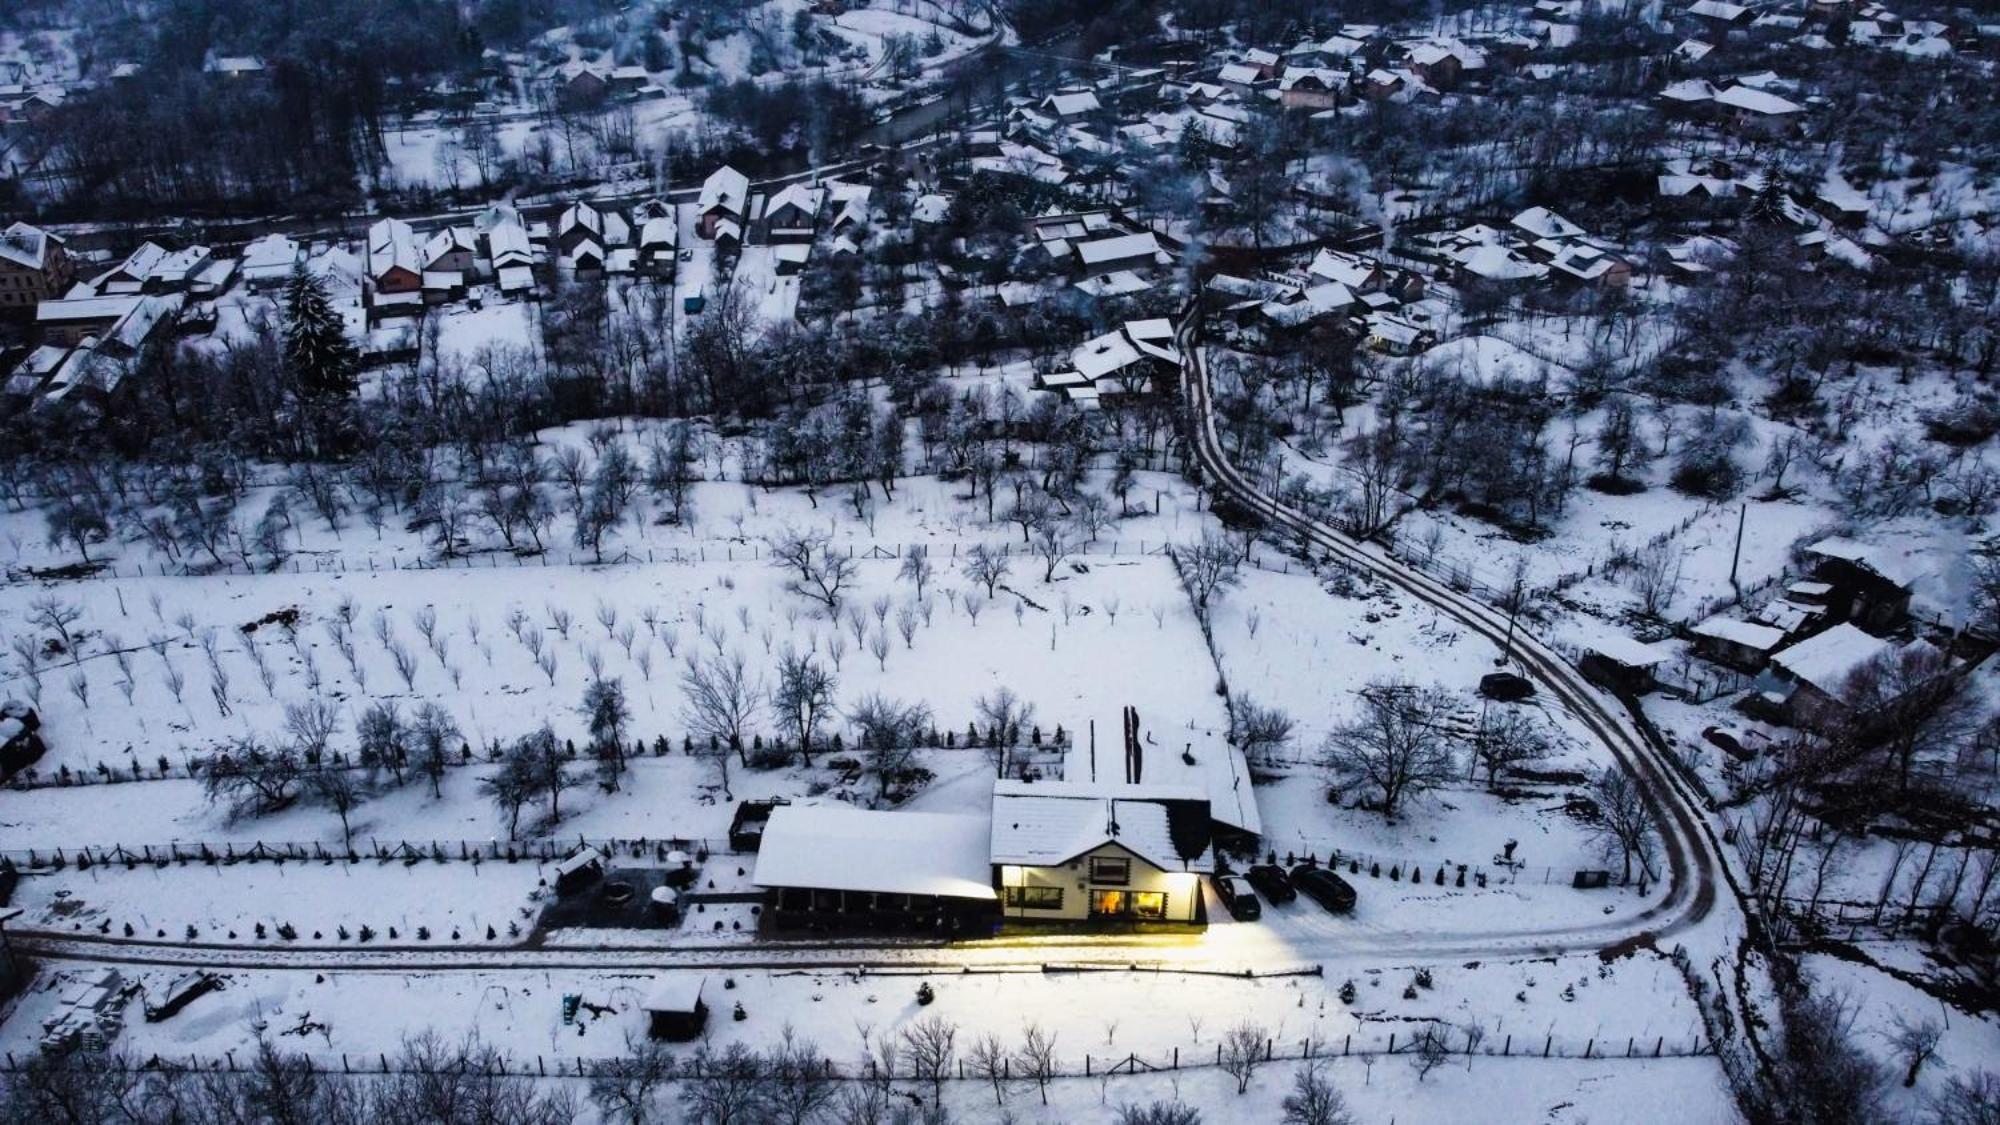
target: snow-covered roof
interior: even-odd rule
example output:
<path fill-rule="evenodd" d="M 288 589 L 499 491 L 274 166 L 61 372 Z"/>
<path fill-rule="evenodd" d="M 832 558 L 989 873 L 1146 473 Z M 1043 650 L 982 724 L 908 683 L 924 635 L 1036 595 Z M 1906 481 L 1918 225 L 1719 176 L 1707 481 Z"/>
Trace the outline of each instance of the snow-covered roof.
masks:
<path fill-rule="evenodd" d="M 749 179 L 745 174 L 725 165 L 712 172 L 704 181 L 697 202 L 697 212 L 704 213 L 718 208 L 740 218 L 744 215 L 749 189 Z"/>
<path fill-rule="evenodd" d="M 61 244 L 61 240 L 37 227 L 17 220 L 0 233 L 0 261 L 32 270 L 44 269 L 50 247 Z"/>
<path fill-rule="evenodd" d="M 1083 115 L 1101 109 L 1101 104 L 1094 93 L 1087 91 L 1050 94 L 1041 104 L 1043 108 L 1049 109 L 1058 115 L 1066 117 Z"/>
<path fill-rule="evenodd" d="M 558 876 L 565 876 L 602 862 L 604 858 L 602 853 L 593 848 L 586 847 L 556 864 L 555 871 Z"/>
<path fill-rule="evenodd" d="M 1218 78 L 1220 82 L 1244 85 L 1252 85 L 1261 79 L 1260 71 L 1256 67 L 1243 64 L 1232 64 L 1222 67 L 1218 73 Z"/>
<path fill-rule="evenodd" d="M 1003 779 L 995 782 L 989 856 L 991 863 L 1049 867 L 1067 863 L 1109 843 L 1118 845 L 1162 871 L 1213 871 L 1213 852 L 1206 847 L 1194 857 L 1183 857 L 1173 841 L 1166 801 L 1186 802 L 1199 808 L 1208 802 L 1200 789 L 1168 786 L 1117 786 L 1062 782 L 1023 782 Z"/>
<path fill-rule="evenodd" d="M 1537 238 L 1567 238 L 1581 236 L 1586 232 L 1581 227 L 1546 207 L 1537 206 L 1524 210 L 1512 218 L 1512 225 Z"/>
<path fill-rule="evenodd" d="M 1908 554 L 1893 548 L 1866 543 L 1846 537 L 1828 537 L 1806 547 L 1806 554 L 1819 558 L 1841 560 L 1874 574 L 1904 589 L 1910 588 L 1923 573 L 1923 567 Z"/>
<path fill-rule="evenodd" d="M 1803 107 L 1773 93 L 1738 84 L 1725 88 L 1714 95 L 1714 101 L 1719 104 L 1753 113 L 1770 116 L 1781 116 L 1803 112 Z"/>
<path fill-rule="evenodd" d="M 1748 14 L 1750 10 L 1743 6 L 1721 0 L 1698 0 L 1687 9 L 1690 15 L 1724 21 L 1733 22 Z"/>
<path fill-rule="evenodd" d="M 1153 256 L 1161 253 L 1161 248 L 1155 236 L 1150 231 L 1076 243 L 1076 249 L 1085 267 L 1093 267 L 1105 262 L 1126 260 L 1143 256 Z"/>
<path fill-rule="evenodd" d="M 300 244 L 282 233 L 271 233 L 259 237 L 245 246 L 240 267 L 245 279 L 264 279 L 287 276 L 294 268 L 300 257 Z"/>
<path fill-rule="evenodd" d="M 1786 634 L 1781 630 L 1731 617 L 1715 616 L 1693 626 L 1691 631 L 1697 636 L 1718 640 L 1763 652 L 1768 652 L 1784 642 Z"/>
<path fill-rule="evenodd" d="M 796 181 L 782 188 L 767 200 L 764 212 L 766 217 L 776 214 L 781 208 L 791 207 L 803 212 L 808 221 L 815 219 L 824 198 L 824 192 L 803 181 Z"/>
<path fill-rule="evenodd" d="M 1671 83 L 1662 90 L 1661 96 L 1668 100 L 1686 103 L 1712 101 L 1716 95 L 1715 88 L 1704 79 L 1692 78 Z"/>
<path fill-rule="evenodd" d="M 1521 258 L 1503 245 L 1483 243 L 1469 248 L 1460 254 L 1458 260 L 1467 272 L 1489 280 L 1519 280 L 1540 278 L 1547 275 L 1547 267 Z"/>
<path fill-rule="evenodd" d="M 950 200 L 944 195 L 932 193 L 918 197 L 912 204 L 912 221 L 924 223 L 942 223 L 949 214 Z"/>
<path fill-rule="evenodd" d="M 369 251 L 369 274 L 379 279 L 392 269 L 401 268 L 417 274 L 422 268 L 414 231 L 408 222 L 393 218 L 383 218 L 370 227 L 368 239 Z"/>
<path fill-rule="evenodd" d="M 1308 272 L 1315 276 L 1340 283 L 1352 289 L 1363 288 L 1380 268 L 1376 262 L 1362 256 L 1322 247 L 1315 256 L 1308 268 Z"/>
<path fill-rule="evenodd" d="M 698 973 L 675 973 L 656 977 L 641 1006 L 646 1012 L 693 1013 L 701 1003 L 706 977 Z"/>
<path fill-rule="evenodd" d="M 759 887 L 863 891 L 979 899 L 994 899 L 989 858 L 990 820 L 978 815 L 865 810 L 836 806 L 795 804 L 773 808 L 760 842 L 753 880 Z"/>
<path fill-rule="evenodd" d="M 1596 635 L 1586 646 L 1589 650 L 1628 668 L 1651 668 L 1664 662 L 1669 656 L 1666 652 L 1651 645 L 1643 644 L 1624 634 L 1606 630 Z"/>
<path fill-rule="evenodd" d="M 1075 283 L 1073 287 L 1089 296 L 1096 298 L 1125 295 L 1152 289 L 1152 284 L 1129 270 L 1118 270 L 1107 273 L 1091 276 Z"/>
<path fill-rule="evenodd" d="M 1842 623 L 1774 654 L 1771 659 L 1773 666 L 1829 695 L 1840 696 L 1851 674 L 1865 664 L 1895 649 L 1892 643 L 1873 636 L 1848 623 Z"/>

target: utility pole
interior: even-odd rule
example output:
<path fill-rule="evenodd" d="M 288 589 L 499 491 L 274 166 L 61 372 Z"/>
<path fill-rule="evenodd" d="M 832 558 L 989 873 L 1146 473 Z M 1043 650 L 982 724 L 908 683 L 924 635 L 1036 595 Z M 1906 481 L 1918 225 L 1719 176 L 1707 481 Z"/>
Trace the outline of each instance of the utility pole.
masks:
<path fill-rule="evenodd" d="M 1747 501 L 1739 506 L 1739 520 L 1732 557 L 1730 579 L 1738 604 L 1741 600 L 1741 590 L 1738 581 L 1738 571 L 1743 535 L 1747 518 Z"/>

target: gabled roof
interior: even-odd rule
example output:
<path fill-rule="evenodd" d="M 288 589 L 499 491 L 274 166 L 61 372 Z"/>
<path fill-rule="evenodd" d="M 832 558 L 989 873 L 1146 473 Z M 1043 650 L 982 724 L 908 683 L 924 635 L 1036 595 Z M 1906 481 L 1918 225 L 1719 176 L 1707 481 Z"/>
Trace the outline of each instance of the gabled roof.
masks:
<path fill-rule="evenodd" d="M 924 895 L 990 900 L 995 898 L 989 857 L 990 819 L 980 815 L 864 810 L 837 806 L 792 804 L 774 808 L 763 832 L 752 880 L 759 887 L 817 889 Z"/>
<path fill-rule="evenodd" d="M 370 276 L 379 279 L 393 269 L 398 268 L 421 274 L 421 263 L 413 229 L 407 222 L 393 218 L 385 218 L 370 226 L 368 241 L 369 250 L 368 267 Z"/>
<path fill-rule="evenodd" d="M 1734 85 L 1715 94 L 1714 101 L 1718 104 L 1765 116 L 1782 116 L 1803 112 L 1803 107 L 1775 94 L 1743 85 Z"/>
<path fill-rule="evenodd" d="M 1101 104 L 1094 93 L 1087 91 L 1050 94 L 1040 105 L 1063 117 L 1083 115 L 1101 109 Z"/>
<path fill-rule="evenodd" d="M 990 863 L 1030 866 L 1058 866 L 1113 843 L 1162 871 L 1212 872 L 1215 860 L 1206 840 L 1206 823 L 1187 838 L 1203 845 L 1197 854 L 1187 857 L 1175 844 L 1168 803 L 1180 804 L 1206 821 L 1208 799 L 1200 790 L 1189 788 L 1106 786 L 1058 782 L 1022 782 L 1003 779 L 995 782 L 989 856 Z"/>
<path fill-rule="evenodd" d="M 1511 221 L 1512 225 L 1539 239 L 1555 239 L 1577 237 L 1586 233 L 1582 228 L 1546 207 L 1536 206 L 1520 212 Z"/>
<path fill-rule="evenodd" d="M 1150 232 L 1137 233 L 1079 242 L 1074 244 L 1080 259 L 1087 268 L 1106 262 L 1120 261 L 1143 256 L 1156 256 L 1163 251 L 1155 236 Z"/>
<path fill-rule="evenodd" d="M 1851 673 L 1873 660 L 1896 649 L 1894 644 L 1871 635 L 1848 623 L 1842 623 L 1776 653 L 1771 658 L 1772 665 L 1795 679 L 1808 684 L 1831 696 L 1841 697 Z"/>
<path fill-rule="evenodd" d="M 697 207 L 698 212 L 704 213 L 719 208 L 741 219 L 745 213 L 749 189 L 748 176 L 726 165 L 712 172 L 704 181 L 698 198 Z"/>
<path fill-rule="evenodd" d="M 466 228 L 446 227 L 438 230 L 423 245 L 421 256 L 426 267 L 434 266 L 440 259 L 455 252 L 473 253 L 475 240 L 472 232 Z"/>
<path fill-rule="evenodd" d="M 0 233 L 0 261 L 33 270 L 45 268 L 50 248 L 62 245 L 62 239 L 28 223 L 16 221 Z"/>

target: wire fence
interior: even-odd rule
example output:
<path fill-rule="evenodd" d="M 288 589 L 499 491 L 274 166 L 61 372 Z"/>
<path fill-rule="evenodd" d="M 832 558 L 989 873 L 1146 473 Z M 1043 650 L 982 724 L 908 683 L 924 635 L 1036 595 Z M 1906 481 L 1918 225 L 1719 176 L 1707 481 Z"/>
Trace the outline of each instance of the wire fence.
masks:
<path fill-rule="evenodd" d="M 1282 1042 L 1267 1036 L 1261 1045 L 1225 1041 L 1156 1047 L 1145 1053 L 1108 1051 L 1032 1060 L 1003 1055 L 995 1072 L 961 1055 L 947 1057 L 940 1068 L 895 1065 L 872 1059 L 861 1065 L 822 1059 L 816 1076 L 827 1081 L 910 1082 L 964 1082 L 1015 1085 L 1184 1071 L 1247 1068 L 1294 1060 L 1431 1056 L 1439 1066 L 1456 1057 L 1469 1067 L 1478 1058 L 1621 1060 L 1700 1057 L 1715 1054 L 1706 1036 L 1558 1037 L 1554 1032 L 1518 1035 L 1428 1021 L 1413 1029 Z M 485 1062 L 484 1074 L 534 1079 L 589 1078 L 621 1074 L 630 1056 L 535 1056 L 496 1054 Z M 439 1071 L 381 1051 L 370 1054 L 301 1050 L 294 1055 L 321 1073 L 357 1076 L 430 1075 Z M 137 1059 L 113 1051 L 92 1056 L 100 1067 L 119 1072 L 144 1072 L 172 1068 L 211 1073 L 245 1073 L 256 1066 L 250 1051 L 240 1061 L 232 1050 L 219 1056 L 174 1058 L 158 1055 Z M 708 1075 L 700 1055 L 680 1060 L 673 1080 L 698 1083 Z M 5 1072 L 18 1074 L 30 1065 L 5 1052 Z"/>
<path fill-rule="evenodd" d="M 254 863 L 318 862 L 437 863 L 464 862 L 551 863 L 568 857 L 589 846 L 611 860 L 623 858 L 663 863 L 671 851 L 711 856 L 736 854 L 726 840 L 671 835 L 633 838 L 542 837 L 519 839 L 356 840 L 346 847 L 319 841 L 174 842 L 163 844 L 118 844 L 0 851 L 0 860 L 27 871 L 49 871 L 66 869 L 162 867 L 195 863 L 215 866 Z"/>

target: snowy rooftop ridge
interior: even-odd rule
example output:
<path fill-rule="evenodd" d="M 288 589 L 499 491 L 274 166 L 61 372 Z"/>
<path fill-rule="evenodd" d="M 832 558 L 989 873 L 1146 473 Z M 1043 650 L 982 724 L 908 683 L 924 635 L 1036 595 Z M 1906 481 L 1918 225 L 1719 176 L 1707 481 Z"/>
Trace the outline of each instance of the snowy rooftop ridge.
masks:
<path fill-rule="evenodd" d="M 839 806 L 794 804 L 773 809 L 760 844 L 753 879 L 759 887 L 841 890 L 983 899 L 995 899 L 988 856 L 990 819 L 983 815 L 864 810 Z"/>

